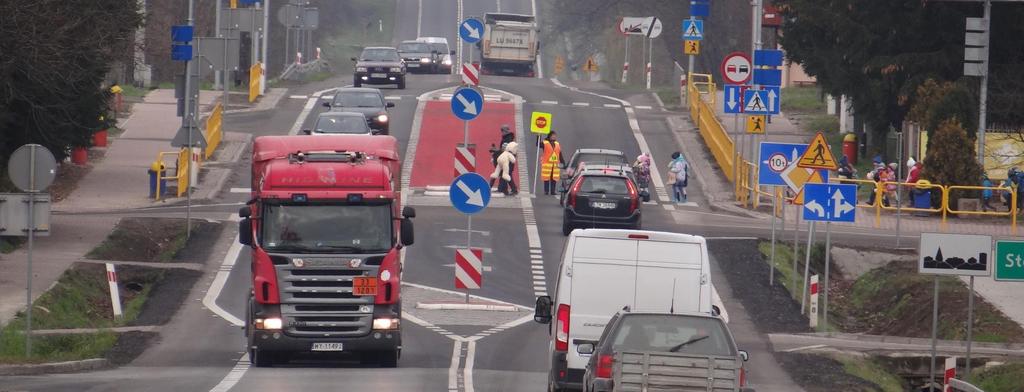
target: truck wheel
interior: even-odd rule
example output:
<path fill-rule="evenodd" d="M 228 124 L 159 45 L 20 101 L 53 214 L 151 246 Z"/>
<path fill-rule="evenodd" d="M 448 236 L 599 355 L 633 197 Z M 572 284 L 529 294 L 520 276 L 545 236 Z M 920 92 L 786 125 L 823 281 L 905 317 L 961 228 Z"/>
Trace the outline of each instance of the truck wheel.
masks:
<path fill-rule="evenodd" d="M 362 86 L 361 80 L 357 79 L 354 79 L 353 83 L 353 87 L 357 87 L 358 88 Z"/>
<path fill-rule="evenodd" d="M 548 391 L 551 392 L 563 392 L 564 390 L 562 389 L 557 387 L 555 383 L 549 381 L 548 386 Z"/>
<path fill-rule="evenodd" d="M 249 350 L 250 355 L 250 359 L 251 363 L 257 367 L 270 367 L 275 364 L 277 359 L 273 353 L 253 348 Z"/>
<path fill-rule="evenodd" d="M 403 91 L 406 87 L 406 81 L 405 76 L 402 76 L 398 81 L 397 85 L 398 89 L 403 89 Z"/>
<path fill-rule="evenodd" d="M 391 351 L 384 351 L 379 353 L 379 366 L 383 368 L 394 368 L 398 367 L 398 361 L 400 354 L 400 350 L 395 350 Z"/>

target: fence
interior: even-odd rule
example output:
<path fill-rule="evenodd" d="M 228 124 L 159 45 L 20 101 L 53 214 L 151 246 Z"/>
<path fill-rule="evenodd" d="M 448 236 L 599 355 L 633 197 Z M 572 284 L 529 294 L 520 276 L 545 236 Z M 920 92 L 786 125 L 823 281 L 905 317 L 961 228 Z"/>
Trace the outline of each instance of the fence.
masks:
<path fill-rule="evenodd" d="M 223 105 L 219 102 L 206 120 L 206 128 L 204 132 L 207 143 L 207 145 L 204 151 L 204 159 L 209 159 L 221 142 L 223 135 L 223 131 L 222 127 L 223 123 L 222 119 L 223 113 Z"/>
<path fill-rule="evenodd" d="M 717 90 L 710 74 L 699 74 L 689 73 L 687 78 L 688 102 L 692 119 L 699 129 L 702 137 L 717 163 L 729 181 L 734 181 L 734 162 L 736 162 L 734 141 L 730 137 L 722 124 L 715 114 L 714 108 L 717 98 Z M 705 101 L 705 96 L 711 101 Z"/>

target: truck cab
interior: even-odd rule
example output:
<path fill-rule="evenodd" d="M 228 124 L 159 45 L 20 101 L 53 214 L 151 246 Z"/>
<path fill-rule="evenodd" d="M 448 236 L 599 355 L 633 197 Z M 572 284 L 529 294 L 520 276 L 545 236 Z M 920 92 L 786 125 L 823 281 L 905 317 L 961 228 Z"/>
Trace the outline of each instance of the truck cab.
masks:
<path fill-rule="evenodd" d="M 253 149 L 251 201 L 240 210 L 239 241 L 251 248 L 252 289 L 248 303 L 245 328 L 251 362 L 257 366 L 270 366 L 294 353 L 322 352 L 331 353 L 356 353 L 364 360 L 378 361 L 382 367 L 396 367 L 401 349 L 401 248 L 413 244 L 413 208 L 400 206 L 398 142 L 391 136 L 352 135 L 325 135 L 313 138 L 300 136 L 273 136 L 256 138 Z"/>

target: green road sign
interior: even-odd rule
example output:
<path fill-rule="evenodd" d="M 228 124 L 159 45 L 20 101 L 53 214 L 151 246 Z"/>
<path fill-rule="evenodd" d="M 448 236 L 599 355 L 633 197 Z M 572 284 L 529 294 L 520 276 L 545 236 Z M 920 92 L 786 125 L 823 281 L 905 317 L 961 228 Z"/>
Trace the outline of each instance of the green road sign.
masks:
<path fill-rule="evenodd" d="M 1017 281 L 1024 282 L 1024 241 L 997 241 L 996 246 L 995 273 L 995 280 L 1002 281 Z"/>

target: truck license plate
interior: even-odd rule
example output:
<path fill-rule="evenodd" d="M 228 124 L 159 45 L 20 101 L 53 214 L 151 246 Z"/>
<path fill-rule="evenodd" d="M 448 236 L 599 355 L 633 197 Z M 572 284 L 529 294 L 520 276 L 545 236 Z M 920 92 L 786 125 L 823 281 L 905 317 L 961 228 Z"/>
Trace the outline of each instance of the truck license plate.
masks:
<path fill-rule="evenodd" d="M 343 351 L 343 343 L 313 343 L 312 347 L 312 351 Z"/>
<path fill-rule="evenodd" d="M 362 296 L 371 296 L 377 294 L 377 277 L 353 277 L 353 295 Z"/>
<path fill-rule="evenodd" d="M 614 202 L 593 202 L 592 205 L 594 208 L 601 209 L 614 209 L 616 205 Z"/>
<path fill-rule="evenodd" d="M 371 73 L 371 77 L 374 78 L 385 78 L 387 75 L 383 73 Z"/>
<path fill-rule="evenodd" d="M 417 63 L 407 63 L 407 67 L 414 68 L 418 67 L 421 65 Z"/>

